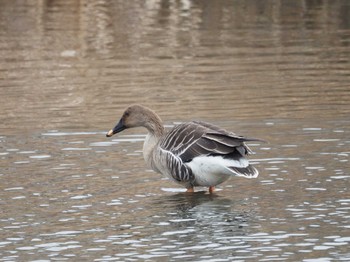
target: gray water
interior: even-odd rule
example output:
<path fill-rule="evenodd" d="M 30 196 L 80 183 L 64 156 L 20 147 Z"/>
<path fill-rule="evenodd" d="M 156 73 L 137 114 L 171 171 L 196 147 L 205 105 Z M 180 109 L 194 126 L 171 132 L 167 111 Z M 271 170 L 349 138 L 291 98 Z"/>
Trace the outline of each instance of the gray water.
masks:
<path fill-rule="evenodd" d="M 350 260 L 350 165 L 350 1 L 208 1 L 132 1 L 34 1 L 0 1 L 0 261 L 346 261 Z M 184 189 L 147 169 L 142 156 L 142 145 L 146 132 L 143 128 L 130 130 L 108 139 L 104 135 L 119 119 L 125 107 L 135 103 L 143 104 L 157 111 L 168 128 L 180 122 L 196 119 L 207 121 L 242 135 L 266 139 L 268 143 L 249 144 L 256 154 L 249 157 L 260 172 L 258 179 L 233 178 L 219 186 L 216 194 L 210 195 L 199 188 L 195 194 L 185 194 Z"/>

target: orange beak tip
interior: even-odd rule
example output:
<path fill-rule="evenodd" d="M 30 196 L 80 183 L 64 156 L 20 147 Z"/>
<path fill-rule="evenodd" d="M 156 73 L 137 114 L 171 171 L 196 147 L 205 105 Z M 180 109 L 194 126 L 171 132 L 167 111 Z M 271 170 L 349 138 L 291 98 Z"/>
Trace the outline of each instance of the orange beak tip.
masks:
<path fill-rule="evenodd" d="M 113 130 L 112 129 L 109 131 L 108 132 L 106 135 L 106 137 L 110 137 L 113 136 Z"/>

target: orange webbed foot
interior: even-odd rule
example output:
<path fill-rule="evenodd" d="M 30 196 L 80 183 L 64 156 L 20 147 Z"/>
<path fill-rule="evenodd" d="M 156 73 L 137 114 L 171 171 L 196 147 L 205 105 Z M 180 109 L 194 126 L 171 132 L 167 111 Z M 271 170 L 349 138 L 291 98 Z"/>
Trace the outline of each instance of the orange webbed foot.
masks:
<path fill-rule="evenodd" d="M 187 188 L 186 194 L 187 193 L 194 193 L 194 189 L 192 186 L 191 188 Z"/>

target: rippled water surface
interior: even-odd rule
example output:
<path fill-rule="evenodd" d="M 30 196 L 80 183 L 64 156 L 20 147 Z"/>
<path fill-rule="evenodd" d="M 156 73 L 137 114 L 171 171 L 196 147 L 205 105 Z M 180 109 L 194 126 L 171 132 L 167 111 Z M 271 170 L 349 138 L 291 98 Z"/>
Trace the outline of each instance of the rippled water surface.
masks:
<path fill-rule="evenodd" d="M 342 1 L 171 1 L 73 1 L 0 1 L 0 261 L 346 261 L 350 260 L 350 170 L 349 165 L 350 143 L 350 1 Z M 233 178 L 220 186 L 213 196 L 201 190 L 192 195 L 147 168 L 142 158 L 142 145 L 146 132 L 142 129 L 129 130 L 109 139 L 104 135 L 117 121 L 125 107 L 133 102 L 149 106 L 159 113 L 167 127 L 192 119 L 208 121 L 240 134 L 265 139 L 268 143 L 249 144 L 256 153 L 251 159 L 260 172 L 258 179 Z"/>

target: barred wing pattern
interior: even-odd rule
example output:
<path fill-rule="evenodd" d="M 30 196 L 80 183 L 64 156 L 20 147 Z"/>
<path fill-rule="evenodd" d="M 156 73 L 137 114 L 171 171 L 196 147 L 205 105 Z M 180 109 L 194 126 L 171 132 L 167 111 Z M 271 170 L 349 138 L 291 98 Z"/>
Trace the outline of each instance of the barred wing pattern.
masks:
<path fill-rule="evenodd" d="M 247 141 L 255 141 L 258 139 L 253 139 L 241 137 L 210 124 L 203 122 L 194 121 L 181 124 L 169 131 L 159 145 L 161 150 L 167 159 L 167 164 L 173 178 L 178 181 L 190 181 L 194 179 L 191 168 L 189 168 L 186 164 L 196 157 L 201 156 L 220 156 L 224 158 L 236 160 L 238 161 L 251 152 L 251 150 L 243 143 Z M 257 170 L 253 167 L 249 165 L 245 167 L 227 167 L 232 170 L 233 174 L 249 177 L 257 175 Z"/>

